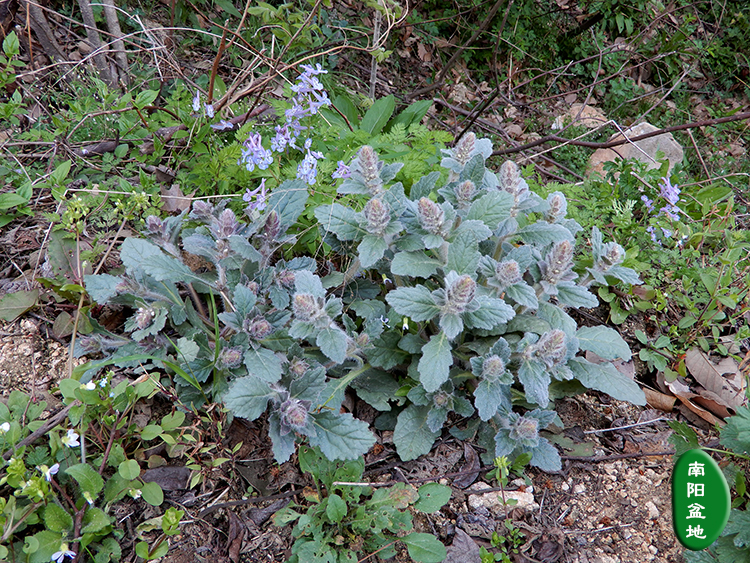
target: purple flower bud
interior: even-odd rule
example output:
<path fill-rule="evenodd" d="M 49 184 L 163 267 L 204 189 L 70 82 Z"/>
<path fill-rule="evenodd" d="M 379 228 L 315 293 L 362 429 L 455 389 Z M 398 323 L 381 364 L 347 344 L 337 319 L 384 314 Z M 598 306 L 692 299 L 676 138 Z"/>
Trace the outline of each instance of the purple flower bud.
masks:
<path fill-rule="evenodd" d="M 203 200 L 198 200 L 193 203 L 192 207 L 191 218 L 204 221 L 211 219 L 214 210 L 214 206 L 208 202 Z"/>
<path fill-rule="evenodd" d="M 566 338 L 565 333 L 559 329 L 554 329 L 545 333 L 534 346 L 535 356 L 549 367 L 551 367 L 564 361 L 567 355 Z"/>
<path fill-rule="evenodd" d="M 155 311 L 151 308 L 141 307 L 137 311 L 135 317 L 136 326 L 141 330 L 145 329 L 151 325 L 156 315 Z"/>
<path fill-rule="evenodd" d="M 461 165 L 465 165 L 468 162 L 475 147 L 476 136 L 473 132 L 469 132 L 461 138 L 454 148 L 454 157 Z"/>
<path fill-rule="evenodd" d="M 295 294 L 293 301 L 293 311 L 296 318 L 301 321 L 308 322 L 315 320 L 319 316 L 322 311 L 321 304 L 319 304 L 317 299 L 312 294 Z"/>
<path fill-rule="evenodd" d="M 302 377 L 307 371 L 309 368 L 309 364 L 305 361 L 299 358 L 295 357 L 290 362 L 289 366 L 289 370 L 293 377 L 296 378 Z"/>
<path fill-rule="evenodd" d="M 445 221 L 445 214 L 443 210 L 439 205 L 424 196 L 418 202 L 418 217 L 421 225 L 424 230 L 431 234 L 440 235 Z"/>
<path fill-rule="evenodd" d="M 377 154 L 372 147 L 366 145 L 361 147 L 355 160 L 352 165 L 355 170 L 361 175 L 363 181 L 369 190 L 372 196 L 380 196 L 383 192 L 383 184 L 380 178 L 380 174 L 383 164 L 379 159 Z"/>
<path fill-rule="evenodd" d="M 368 346 L 370 342 L 370 338 L 368 334 L 367 333 L 363 333 L 359 335 L 358 335 L 355 340 L 357 346 L 361 348 L 364 348 Z"/>
<path fill-rule="evenodd" d="M 541 268 L 544 280 L 553 285 L 564 279 L 568 273 L 572 265 L 573 251 L 573 246 L 570 241 L 565 240 L 555 244 L 548 254 Z"/>
<path fill-rule="evenodd" d="M 495 277 L 498 284 L 502 290 L 503 290 L 510 286 L 522 282 L 522 275 L 518 263 L 514 260 L 511 259 L 498 263 L 495 268 Z"/>
<path fill-rule="evenodd" d="M 216 225 L 211 229 L 214 231 L 214 235 L 218 238 L 226 238 L 237 233 L 240 228 L 239 224 L 234 213 L 231 209 L 224 209 L 219 216 Z"/>
<path fill-rule="evenodd" d="M 224 367 L 228 369 L 232 369 L 237 367 L 241 364 L 243 356 L 241 347 L 224 347 L 219 354 L 219 363 Z"/>
<path fill-rule="evenodd" d="M 267 240 L 275 240 L 278 235 L 279 235 L 281 226 L 277 212 L 273 210 L 268 213 L 266 218 L 264 231 L 264 235 Z"/>
<path fill-rule="evenodd" d="M 467 307 L 473 300 L 476 294 L 476 282 L 468 275 L 462 275 L 455 281 L 446 288 L 446 302 L 444 312 L 447 314 L 460 314 L 466 311 Z"/>
<path fill-rule="evenodd" d="M 502 358 L 496 355 L 491 355 L 484 360 L 482 367 L 482 378 L 491 382 L 498 380 L 505 373 L 506 367 L 505 363 Z"/>
<path fill-rule="evenodd" d="M 216 241 L 215 245 L 218 258 L 221 259 L 228 257 L 231 253 L 231 249 L 229 243 L 226 239 L 220 239 Z"/>
<path fill-rule="evenodd" d="M 538 440 L 539 421 L 535 418 L 529 417 L 520 417 L 510 426 L 509 438 L 515 442 L 520 442 L 524 445 L 531 445 L 537 442 Z"/>
<path fill-rule="evenodd" d="M 260 287 L 258 283 L 254 281 L 249 281 L 246 285 L 249 290 L 257 297 L 259 292 Z"/>
<path fill-rule="evenodd" d="M 618 265 L 624 260 L 625 254 L 624 248 L 618 244 L 613 242 L 611 242 L 604 245 L 603 251 L 601 259 L 606 265 L 611 266 Z"/>
<path fill-rule="evenodd" d="M 295 282 L 295 272 L 288 270 L 283 270 L 277 274 L 277 279 L 278 283 L 285 287 L 290 288 L 294 286 Z"/>
<path fill-rule="evenodd" d="M 567 202 L 565 196 L 560 192 L 555 192 L 548 195 L 547 202 L 551 208 L 549 210 L 546 214 L 546 219 L 552 223 L 564 218 L 567 212 Z"/>
<path fill-rule="evenodd" d="M 513 161 L 507 160 L 502 164 L 498 175 L 500 188 L 512 194 L 516 193 L 517 186 L 521 178 L 520 169 Z"/>
<path fill-rule="evenodd" d="M 252 338 L 256 340 L 261 340 L 265 338 L 269 335 L 274 332 L 273 326 L 264 318 L 260 316 L 257 316 L 252 319 L 246 320 L 243 324 L 243 329 Z"/>
<path fill-rule="evenodd" d="M 146 220 L 146 227 L 149 233 L 156 235 L 162 235 L 163 221 L 158 217 L 153 215 L 149 215 Z"/>
<path fill-rule="evenodd" d="M 367 222 L 366 227 L 368 233 L 378 236 L 382 236 L 390 222 L 390 209 L 388 204 L 377 198 L 372 198 L 366 205 L 363 211 L 363 214 Z"/>
<path fill-rule="evenodd" d="M 280 405 L 280 414 L 279 412 L 281 426 L 280 433 L 285 435 L 292 431 L 301 431 L 306 427 L 308 419 L 308 410 L 310 405 L 310 401 L 303 401 L 293 398 L 289 398 Z"/>
<path fill-rule="evenodd" d="M 433 405 L 437 408 L 446 408 L 450 406 L 451 400 L 450 395 L 446 392 L 441 390 L 433 395 Z"/>
<path fill-rule="evenodd" d="M 459 207 L 464 208 L 469 206 L 473 198 L 476 194 L 476 186 L 472 181 L 467 180 L 454 187 L 454 192 L 456 196 Z"/>

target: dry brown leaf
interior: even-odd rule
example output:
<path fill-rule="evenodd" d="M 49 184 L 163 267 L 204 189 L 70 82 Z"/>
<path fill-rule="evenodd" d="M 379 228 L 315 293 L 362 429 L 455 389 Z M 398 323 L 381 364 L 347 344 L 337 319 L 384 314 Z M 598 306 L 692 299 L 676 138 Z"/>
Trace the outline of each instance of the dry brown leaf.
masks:
<path fill-rule="evenodd" d="M 568 104 L 573 104 L 577 98 L 577 94 L 575 93 L 568 93 L 564 98 L 565 102 Z"/>
<path fill-rule="evenodd" d="M 693 400 L 699 405 L 720 417 L 725 419 L 736 414 L 736 410 L 726 403 L 722 398 L 711 392 L 704 389 L 699 389 L 697 394 Z"/>
<path fill-rule="evenodd" d="M 732 358 L 722 358 L 718 364 L 714 364 L 707 355 L 697 348 L 691 348 L 686 352 L 685 361 L 687 369 L 694 379 L 706 389 L 721 398 L 725 404 L 735 409 L 745 403 L 745 392 L 746 383 L 740 372 L 738 363 Z"/>
<path fill-rule="evenodd" d="M 713 425 L 724 425 L 723 421 L 715 416 L 710 412 L 692 402 L 692 399 L 699 396 L 690 391 L 689 387 L 678 380 L 673 381 L 666 384 L 672 392 L 678 397 L 685 407 L 705 421 Z"/>
<path fill-rule="evenodd" d="M 429 50 L 420 42 L 417 46 L 417 50 L 419 58 L 424 62 L 432 62 L 432 56 Z"/>
<path fill-rule="evenodd" d="M 192 196 L 195 192 L 187 196 L 185 196 L 181 190 L 179 185 L 175 184 L 170 188 L 161 187 L 161 191 L 162 199 L 164 203 L 164 208 L 167 212 L 174 213 L 180 212 L 190 208 L 192 200 Z"/>
<path fill-rule="evenodd" d="M 469 443 L 465 442 L 464 445 L 464 454 L 465 464 L 462 466 L 461 471 L 466 473 L 454 479 L 453 484 L 456 487 L 464 489 L 474 483 L 478 476 L 480 471 L 481 465 L 479 457 L 477 453 Z"/>
<path fill-rule="evenodd" d="M 656 391 L 647 388 L 643 388 L 647 400 L 647 404 L 654 408 L 664 412 L 672 412 L 677 397 L 672 396 Z"/>

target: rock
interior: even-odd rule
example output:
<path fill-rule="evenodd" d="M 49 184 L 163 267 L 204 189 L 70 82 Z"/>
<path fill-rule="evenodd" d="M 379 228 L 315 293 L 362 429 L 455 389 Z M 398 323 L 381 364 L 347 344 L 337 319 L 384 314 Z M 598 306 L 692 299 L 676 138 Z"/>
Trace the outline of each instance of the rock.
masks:
<path fill-rule="evenodd" d="M 684 154 L 683 148 L 670 133 L 666 133 L 638 141 L 617 146 L 611 149 L 597 149 L 590 158 L 586 174 L 589 175 L 595 172 L 604 175 L 604 163 L 614 161 L 618 156 L 624 159 L 635 158 L 646 163 L 649 169 L 659 168 L 660 164 L 656 159 L 657 151 L 661 151 L 669 161 L 669 171 L 677 164 L 682 161 Z M 658 128 L 646 122 L 643 122 L 625 131 L 625 135 L 629 138 L 659 130 Z M 622 135 L 618 134 L 610 138 L 610 141 L 621 139 Z"/>
<path fill-rule="evenodd" d="M 648 518 L 651 519 L 655 519 L 659 518 L 660 514 L 659 509 L 658 509 L 653 501 L 648 501 L 645 505 L 648 511 Z"/>
<path fill-rule="evenodd" d="M 510 506 L 503 505 L 503 495 L 501 491 L 494 491 L 483 494 L 470 494 L 468 501 L 469 506 L 473 509 L 484 507 L 496 514 L 512 508 L 523 508 L 528 511 L 532 511 L 538 509 L 539 505 L 535 502 L 533 494 L 527 491 L 515 490 L 517 491 L 505 491 L 505 501 L 512 499 L 516 500 L 517 504 Z M 487 483 L 479 482 L 471 486 L 467 491 L 476 492 L 491 488 Z"/>

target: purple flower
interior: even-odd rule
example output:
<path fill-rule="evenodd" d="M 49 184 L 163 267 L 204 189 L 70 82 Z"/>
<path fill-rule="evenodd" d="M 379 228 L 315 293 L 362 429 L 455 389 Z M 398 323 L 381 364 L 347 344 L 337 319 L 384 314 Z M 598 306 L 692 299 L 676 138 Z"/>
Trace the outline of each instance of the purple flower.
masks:
<path fill-rule="evenodd" d="M 201 92 L 197 91 L 192 101 L 192 107 L 193 111 L 197 113 L 198 112 L 200 111 L 200 93 Z"/>
<path fill-rule="evenodd" d="M 243 144 L 242 155 L 238 161 L 238 164 L 245 163 L 246 169 L 250 172 L 254 171 L 255 166 L 262 170 L 267 169 L 273 161 L 273 157 L 271 151 L 264 148 L 261 144 L 261 135 L 258 133 L 251 133 Z"/>
<path fill-rule="evenodd" d="M 267 197 L 265 185 L 266 178 L 263 178 L 259 187 L 252 191 L 248 188 L 243 196 L 243 200 L 249 204 L 246 209 L 248 212 L 256 209 L 260 211 L 264 210 L 267 206 Z M 254 197 L 256 201 L 252 201 Z"/>
<path fill-rule="evenodd" d="M 680 197 L 680 190 L 678 185 L 672 185 L 669 178 L 666 177 L 661 179 L 660 184 L 660 195 L 673 206 L 679 201 Z"/>
<path fill-rule="evenodd" d="M 218 122 L 220 123 L 212 124 L 210 126 L 211 128 L 217 131 L 230 130 L 234 128 L 234 124 L 229 121 L 223 119 Z"/>
<path fill-rule="evenodd" d="M 212 104 L 208 104 L 204 103 L 205 114 L 207 118 L 212 119 L 213 119 L 214 115 L 214 109 Z"/>
<path fill-rule="evenodd" d="M 303 180 L 309 185 L 315 185 L 317 173 L 317 160 L 323 157 L 322 153 L 310 150 L 312 140 L 309 138 L 305 141 L 304 148 L 307 152 L 303 160 L 299 165 L 297 171 L 297 178 Z"/>
<path fill-rule="evenodd" d="M 338 164 L 338 168 L 332 175 L 332 179 L 343 179 L 351 177 L 351 172 L 349 167 L 344 162 L 340 160 L 337 164 Z"/>
<path fill-rule="evenodd" d="M 641 196 L 641 199 L 648 210 L 649 212 L 653 212 L 654 209 L 653 200 L 649 199 L 646 195 L 642 195 L 644 196 Z"/>
<path fill-rule="evenodd" d="M 289 123 L 282 126 L 275 126 L 276 133 L 271 142 L 271 149 L 276 152 L 284 152 L 287 146 L 296 148 L 296 140 L 299 134 L 299 128 L 295 128 L 292 124 Z"/>

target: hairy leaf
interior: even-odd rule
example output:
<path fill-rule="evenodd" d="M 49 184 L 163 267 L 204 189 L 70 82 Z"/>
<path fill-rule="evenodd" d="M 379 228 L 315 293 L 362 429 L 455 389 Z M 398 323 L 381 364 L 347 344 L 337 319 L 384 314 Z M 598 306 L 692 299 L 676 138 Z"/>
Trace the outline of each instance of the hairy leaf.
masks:
<path fill-rule="evenodd" d="M 384 238 L 368 234 L 363 237 L 363 239 L 358 248 L 360 263 L 363 268 L 369 268 L 371 267 L 382 258 L 388 246 Z"/>
<path fill-rule="evenodd" d="M 335 234 L 339 240 L 345 241 L 352 240 L 359 240 L 368 232 L 360 226 L 356 212 L 350 208 L 335 203 L 331 205 L 322 205 L 317 207 L 314 212 L 317 220 L 325 231 L 329 231 Z"/>
<path fill-rule="evenodd" d="M 418 277 L 427 278 L 435 274 L 437 270 L 442 264 L 438 260 L 431 258 L 423 251 L 416 251 L 412 252 L 400 252 L 395 255 L 391 263 L 391 272 L 395 275 Z"/>
<path fill-rule="evenodd" d="M 466 232 L 457 236 L 450 245 L 448 249 L 448 259 L 444 271 L 454 271 L 460 275 L 467 274 L 473 276 L 476 272 L 481 256 L 478 250 L 478 244 L 473 234 Z"/>
<path fill-rule="evenodd" d="M 423 286 L 418 286 L 414 287 L 401 287 L 388 293 L 385 300 L 401 315 L 405 315 L 418 322 L 430 320 L 440 313 L 440 308 L 436 305 L 429 289 Z"/>
<path fill-rule="evenodd" d="M 315 431 L 314 435 L 308 433 L 308 439 L 311 445 L 318 446 L 328 459 L 354 459 L 366 453 L 375 442 L 375 437 L 369 429 L 368 424 L 355 418 L 350 413 L 335 414 L 327 409 L 313 415 Z"/>
<path fill-rule="evenodd" d="M 403 461 L 408 461 L 428 453 L 440 433 L 430 431 L 427 425 L 427 418 L 430 408 L 411 405 L 399 414 L 393 436 L 399 456 Z"/>
<path fill-rule="evenodd" d="M 611 328 L 602 325 L 593 327 L 582 327 L 576 331 L 576 335 L 579 341 L 579 345 L 580 349 L 590 351 L 607 360 L 614 360 L 619 358 L 627 361 L 631 359 L 631 352 L 628 345 L 622 338 L 618 332 Z"/>
<path fill-rule="evenodd" d="M 598 390 L 608 394 L 616 399 L 631 402 L 637 405 L 645 405 L 646 401 L 644 393 L 640 387 L 631 379 L 621 373 L 611 363 L 594 364 L 582 358 L 572 358 L 567 364 L 573 372 L 576 378 L 586 387 Z"/>
<path fill-rule="evenodd" d="M 250 376 L 256 377 L 268 383 L 274 383 L 281 378 L 282 370 L 282 365 L 281 360 L 274 352 L 262 347 L 257 349 L 250 348 L 244 355 L 244 363 Z"/>
<path fill-rule="evenodd" d="M 328 327 L 321 330 L 317 335 L 316 342 L 320 349 L 328 358 L 337 363 L 343 363 L 346 357 L 347 345 L 348 338 L 345 332 L 338 328 L 334 327 Z"/>
<path fill-rule="evenodd" d="M 229 388 L 224 397 L 225 406 L 237 416 L 251 420 L 255 420 L 265 412 L 268 402 L 277 394 L 269 388 L 269 384 L 251 375 L 246 377 L 242 377 L 234 380 L 230 383 Z"/>
<path fill-rule="evenodd" d="M 448 380 L 450 367 L 454 361 L 451 352 L 451 346 L 447 336 L 444 331 L 432 336 L 430 340 L 422 349 L 422 358 L 419 360 L 418 369 L 420 377 L 420 381 L 427 392 L 435 392 L 444 382 Z"/>
<path fill-rule="evenodd" d="M 510 193 L 503 191 L 492 191 L 473 202 L 466 218 L 468 220 L 480 220 L 493 231 L 497 229 L 501 221 L 510 217 L 510 212 L 514 202 L 513 197 Z"/>

